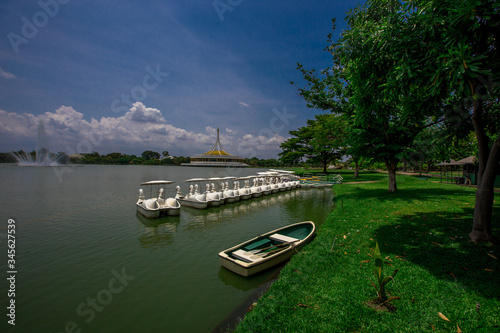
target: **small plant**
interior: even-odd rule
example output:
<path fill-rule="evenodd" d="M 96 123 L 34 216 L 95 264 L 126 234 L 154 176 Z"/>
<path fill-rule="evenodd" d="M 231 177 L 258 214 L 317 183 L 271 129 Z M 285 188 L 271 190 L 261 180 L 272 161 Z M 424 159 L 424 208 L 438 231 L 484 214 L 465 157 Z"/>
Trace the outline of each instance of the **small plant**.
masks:
<path fill-rule="evenodd" d="M 392 297 L 388 299 L 386 293 L 386 285 L 392 281 L 399 270 L 397 269 L 391 274 L 393 275 L 385 276 L 383 274 L 383 262 L 378 244 L 376 243 L 375 253 L 374 251 L 375 265 L 374 274 L 376 278 L 376 284 L 372 284 L 377 291 L 377 303 L 385 303 L 390 301 L 394 299 L 398 299 L 398 297 Z"/>

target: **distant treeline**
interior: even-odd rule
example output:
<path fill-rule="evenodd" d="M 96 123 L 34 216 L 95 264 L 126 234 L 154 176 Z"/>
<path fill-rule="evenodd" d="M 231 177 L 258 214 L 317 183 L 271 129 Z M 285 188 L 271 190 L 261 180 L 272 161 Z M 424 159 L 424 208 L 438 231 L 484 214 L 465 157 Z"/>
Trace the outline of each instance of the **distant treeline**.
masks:
<path fill-rule="evenodd" d="M 143 152 L 140 156 L 124 154 L 117 152 L 102 155 L 98 152 L 75 154 L 61 158 L 60 161 L 73 164 L 89 164 L 112 165 L 181 165 L 181 163 L 190 163 L 190 157 L 178 156 L 170 156 L 168 152 L 164 151 L 161 155 L 160 153 L 148 150 Z M 245 162 L 251 166 L 256 167 L 281 167 L 285 165 L 276 159 L 260 159 L 255 157 L 245 159 Z M 0 153 L 0 163 L 16 163 L 16 160 L 11 153 Z M 30 153 L 34 159 L 35 153 L 34 151 Z M 25 152 L 19 152 L 23 154 Z"/>
<path fill-rule="evenodd" d="M 12 154 L 10 153 L 0 153 L 0 163 L 15 163 L 16 161 L 16 160 Z"/>
<path fill-rule="evenodd" d="M 179 165 L 190 162 L 190 158 L 182 156 L 171 156 L 166 152 L 160 153 L 152 151 L 145 151 L 140 156 L 123 154 L 121 153 L 112 153 L 105 155 L 101 155 L 96 152 L 85 154 L 79 154 L 83 157 L 70 157 L 71 163 L 86 164 L 115 164 L 126 165 L 130 164 L 135 165 Z M 256 157 L 249 158 L 245 159 L 245 163 L 255 167 L 275 167 L 282 166 L 282 163 L 275 159 L 259 159 Z"/>

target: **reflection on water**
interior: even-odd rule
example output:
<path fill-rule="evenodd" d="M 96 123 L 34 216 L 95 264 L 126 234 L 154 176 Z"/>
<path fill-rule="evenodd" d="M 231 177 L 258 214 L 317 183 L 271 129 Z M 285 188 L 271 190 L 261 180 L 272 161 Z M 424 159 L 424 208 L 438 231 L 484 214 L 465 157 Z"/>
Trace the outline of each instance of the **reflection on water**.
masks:
<path fill-rule="evenodd" d="M 219 226 L 225 222 L 237 224 L 242 222 L 250 226 L 255 215 L 260 216 L 264 215 L 268 218 L 282 217 L 283 212 L 294 220 L 285 219 L 283 225 L 288 222 L 293 223 L 309 219 L 314 221 L 318 226 L 323 223 L 327 213 L 331 210 L 331 204 L 333 195 L 330 189 L 320 188 L 307 188 L 288 191 L 223 205 L 202 210 L 187 207 L 183 207 L 181 216 L 171 217 L 165 217 L 158 219 L 146 219 L 141 214 L 137 214 L 137 218 L 142 224 L 145 231 L 139 238 L 142 247 L 166 246 L 173 243 L 173 238 L 179 229 L 179 224 L 185 224 L 187 230 L 202 232 L 208 228 Z M 238 290 L 245 291 L 253 290 L 268 280 L 271 272 L 281 269 L 285 264 L 274 267 L 268 270 L 249 277 L 243 277 L 236 274 L 219 265 L 220 267 L 218 274 L 220 281 Z M 235 230 L 228 225 L 224 230 L 218 229 L 220 233 L 232 234 Z M 258 234 L 254 232 L 249 232 L 246 238 L 252 238 Z M 213 257 L 218 253 L 211 253 Z M 263 232 L 274 229 L 273 227 Z M 240 241 L 234 241 L 234 245 Z"/>
<path fill-rule="evenodd" d="M 267 271 L 258 273 L 254 275 L 248 277 L 244 277 L 234 273 L 226 268 L 221 266 L 218 274 L 219 280 L 226 285 L 231 286 L 238 290 L 245 291 L 253 290 L 257 288 L 270 279 L 270 276 L 274 276 L 273 272 L 274 273 L 279 271 L 286 263 L 284 263 L 271 268 Z"/>
<path fill-rule="evenodd" d="M 83 332 L 205 332 L 213 328 L 258 287 L 273 275 L 272 269 L 248 278 L 241 277 L 221 267 L 218 256 L 220 251 L 263 233 L 293 223 L 310 219 L 320 226 L 331 209 L 332 191 L 327 189 L 297 189 L 202 210 L 182 208 L 180 216 L 147 219 L 136 213 L 138 187 L 141 182 L 157 179 L 169 179 L 184 187 L 183 179 L 198 177 L 230 176 L 237 172 L 239 177 L 254 174 L 260 169 L 223 169 L 141 166 L 83 166 L 64 174 L 62 183 L 53 170 L 45 168 L 24 168 L 0 166 L 0 176 L 5 190 L 0 192 L 0 199 L 3 203 L 0 220 L 16 219 L 16 262 L 19 266 L 18 285 L 22 292 L 16 293 L 17 315 L 16 327 L 9 329 L 5 332 L 64 331 L 66 323 L 73 320 Z M 108 286 L 113 268 L 119 272 L 123 268 L 130 275 L 135 277 L 121 293 L 114 295 L 102 312 L 96 312 L 94 321 L 86 322 L 87 316 L 79 316 L 75 309 L 89 297 L 94 297 Z M 0 233 L 6 238 L 6 223 L 0 223 Z M 0 283 L 0 290 L 9 290 L 4 278 Z M 0 262 L 0 270 L 7 271 L 6 260 Z M 166 188 L 166 195 L 174 195 L 173 188 Z"/>
<path fill-rule="evenodd" d="M 268 196 L 265 196 L 223 205 L 202 210 L 191 208 L 183 208 L 182 211 L 183 219 L 187 221 L 191 227 L 205 227 L 208 225 L 237 217 L 243 217 L 256 211 L 287 202 L 299 195 L 299 190 L 293 190 L 289 192 L 282 192 Z"/>
<path fill-rule="evenodd" d="M 139 237 L 139 241 L 142 247 L 162 247 L 167 245 L 172 242 L 180 222 L 180 216 L 174 216 L 164 217 L 156 219 L 147 219 L 141 214 L 137 212 L 136 215 L 137 219 L 142 223 L 141 233 Z"/>

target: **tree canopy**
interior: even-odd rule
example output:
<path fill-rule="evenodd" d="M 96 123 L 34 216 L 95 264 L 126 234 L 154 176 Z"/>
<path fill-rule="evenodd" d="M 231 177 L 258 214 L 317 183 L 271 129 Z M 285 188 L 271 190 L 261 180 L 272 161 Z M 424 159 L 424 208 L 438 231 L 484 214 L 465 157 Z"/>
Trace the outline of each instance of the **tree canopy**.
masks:
<path fill-rule="evenodd" d="M 307 126 L 288 132 L 293 136 L 281 144 L 282 152 L 279 154 L 280 160 L 287 164 L 297 164 L 303 158 L 307 158 L 313 163 L 318 163 L 322 165 L 324 173 L 329 164 L 342 156 L 345 151 L 345 120 L 340 116 L 332 114 L 320 114 L 315 116 L 315 119 L 307 121 Z"/>
<path fill-rule="evenodd" d="M 333 58 L 332 67 L 318 73 L 313 70 L 306 70 L 299 66 L 308 85 L 298 90 L 311 107 L 341 114 L 347 117 L 349 142 L 352 149 L 362 156 L 384 161 L 389 172 L 389 191 L 397 191 L 395 172 L 398 161 L 408 157 L 422 142 L 416 142 L 415 138 L 427 140 L 422 132 L 427 128 L 440 124 L 438 128 L 456 134 L 461 131 L 466 138 L 473 129 L 477 143 L 479 171 L 473 230 L 470 236 L 473 241 L 486 241 L 493 240 L 491 233 L 491 215 L 493 200 L 493 185 L 500 158 L 500 118 L 498 97 L 500 68 L 499 40 L 500 32 L 500 4 L 493 0 L 420 0 L 406 1 L 384 0 L 370 0 L 352 9 L 346 16 L 348 27 L 337 41 L 329 40 L 328 50 Z"/>

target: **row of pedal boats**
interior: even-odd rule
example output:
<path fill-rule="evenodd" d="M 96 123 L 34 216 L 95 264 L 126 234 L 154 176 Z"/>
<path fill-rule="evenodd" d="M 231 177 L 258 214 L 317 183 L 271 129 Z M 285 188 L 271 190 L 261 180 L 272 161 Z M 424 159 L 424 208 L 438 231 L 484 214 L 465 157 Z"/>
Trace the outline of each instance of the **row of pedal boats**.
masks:
<path fill-rule="evenodd" d="M 253 198 L 294 189 L 303 186 L 297 177 L 290 173 L 277 173 L 273 171 L 253 176 L 242 177 L 206 178 L 196 178 L 185 180 L 189 185 L 187 195 L 182 195 L 180 187 L 176 187 L 176 198 L 164 198 L 164 186 L 172 184 L 174 181 L 160 180 L 145 182 L 140 185 L 150 187 L 150 198 L 146 200 L 143 189 L 140 189 L 137 204 L 137 210 L 143 215 L 150 218 L 172 215 L 179 215 L 181 206 L 202 209 Z M 288 260 L 314 238 L 316 231 L 315 224 L 311 221 L 304 221 L 276 229 L 265 233 L 222 251 L 218 255 L 222 266 L 239 275 L 246 277 L 260 272 L 282 263 Z M 158 193 L 156 197 L 152 197 L 153 192 Z M 232 188 L 228 186 L 232 180 Z M 199 191 L 204 187 L 204 192 Z M 239 187 L 242 181 L 243 186 Z"/>
<path fill-rule="evenodd" d="M 173 181 L 165 180 L 158 180 L 141 183 L 141 186 L 148 186 L 150 194 L 147 200 L 143 189 L 139 189 L 139 198 L 136 204 L 138 212 L 148 218 L 155 218 L 165 216 L 172 216 L 179 215 L 181 206 L 190 207 L 198 209 L 204 209 L 221 205 L 263 196 L 294 189 L 302 186 L 297 176 L 290 172 L 266 171 L 268 172 L 260 172 L 256 175 L 243 177 L 228 177 L 194 178 L 183 181 L 188 183 L 188 188 L 187 193 L 183 196 L 180 186 L 176 186 L 176 194 L 174 198 L 165 198 L 164 191 L 164 186 L 174 183 Z M 152 194 L 157 192 L 157 196 Z"/>

